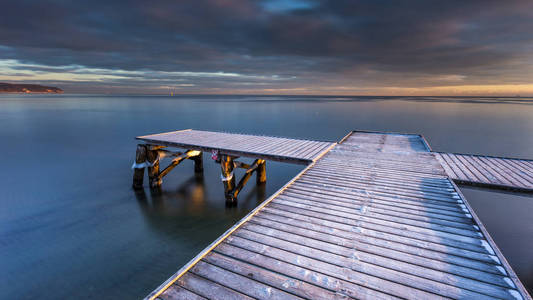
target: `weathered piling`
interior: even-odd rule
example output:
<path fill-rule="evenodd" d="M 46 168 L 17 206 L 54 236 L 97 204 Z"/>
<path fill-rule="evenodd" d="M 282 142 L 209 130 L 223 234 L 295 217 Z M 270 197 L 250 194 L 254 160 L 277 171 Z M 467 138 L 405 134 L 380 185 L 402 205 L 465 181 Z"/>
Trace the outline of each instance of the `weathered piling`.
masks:
<path fill-rule="evenodd" d="M 194 161 L 194 170 L 195 174 L 199 174 L 203 173 L 203 155 L 201 151 L 200 154 L 191 159 Z"/>
<path fill-rule="evenodd" d="M 256 177 L 256 181 L 258 185 L 266 183 L 266 161 L 262 159 L 256 171 L 257 172 Z"/>
<path fill-rule="evenodd" d="M 234 202 L 235 200 L 232 194 L 235 187 L 234 164 L 232 156 L 226 155 L 221 155 L 221 164 L 222 180 L 224 185 L 224 189 L 226 201 L 230 202 Z"/>
<path fill-rule="evenodd" d="M 159 176 L 160 168 L 160 164 L 158 151 L 159 147 L 148 146 L 147 155 L 147 160 L 150 165 L 148 168 L 149 185 L 151 188 L 155 188 L 161 185 L 162 181 L 160 177 Z"/>
<path fill-rule="evenodd" d="M 139 167 L 139 166 L 144 164 L 146 160 L 146 146 L 141 144 L 140 143 L 137 147 L 136 153 L 135 164 L 133 168 L 134 170 L 133 181 L 132 185 L 133 189 L 138 190 L 142 189 L 143 187 L 144 171 L 144 167 Z"/>

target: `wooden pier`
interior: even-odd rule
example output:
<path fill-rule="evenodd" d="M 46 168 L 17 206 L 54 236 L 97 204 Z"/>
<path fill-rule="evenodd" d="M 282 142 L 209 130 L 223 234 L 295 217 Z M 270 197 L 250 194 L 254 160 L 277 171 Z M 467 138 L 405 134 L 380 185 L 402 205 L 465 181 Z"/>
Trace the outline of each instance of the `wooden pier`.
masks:
<path fill-rule="evenodd" d="M 435 155 L 443 167 L 450 178 L 462 184 L 468 184 L 492 188 L 525 192 L 529 192 L 533 191 L 533 161 L 524 159 L 515 159 L 499 157 L 476 155 L 448 153 L 435 153 Z"/>
<path fill-rule="evenodd" d="M 160 145 L 183 148 L 191 150 L 206 151 L 216 151 L 221 155 L 225 155 L 235 157 L 247 157 L 302 164 L 308 164 L 312 162 L 322 153 L 336 143 L 276 137 L 205 131 L 188 129 L 178 131 L 137 137 L 137 139 L 156 145 Z"/>
<path fill-rule="evenodd" d="M 443 163 L 441 155 L 432 153 L 424 138 L 418 135 L 362 132 L 352 132 L 337 144 L 295 140 L 300 146 L 290 148 L 291 138 L 283 142 L 277 138 L 194 131 L 180 132 L 139 137 L 148 143 L 144 148 L 154 152 L 160 146 L 176 146 L 191 151 L 215 151 L 223 157 L 221 164 L 230 164 L 226 159 L 241 156 L 301 163 L 305 159 L 309 165 L 286 185 L 238 222 L 147 297 L 147 299 L 302 299 L 385 299 L 402 298 L 417 299 L 440 298 L 493 299 L 532 299 L 464 197 L 451 179 L 451 167 Z M 143 164 L 141 151 L 137 156 L 136 166 Z M 148 166 L 153 168 L 154 160 L 148 158 Z M 278 146 L 270 146 L 266 140 L 276 142 Z M 221 167 L 223 175 L 228 167 Z M 232 167 L 240 164 L 233 161 Z"/>

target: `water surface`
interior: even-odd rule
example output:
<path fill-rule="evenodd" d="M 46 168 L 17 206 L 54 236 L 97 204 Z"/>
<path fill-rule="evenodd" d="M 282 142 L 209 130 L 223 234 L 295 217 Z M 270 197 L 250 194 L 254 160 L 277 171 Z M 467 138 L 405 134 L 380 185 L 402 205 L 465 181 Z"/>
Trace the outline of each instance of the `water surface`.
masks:
<path fill-rule="evenodd" d="M 0 298 L 28 299 L 32 298 L 121 299 L 141 298 L 150 292 L 218 236 L 299 172 L 303 166 L 271 162 L 267 163 L 267 185 L 263 191 L 250 184 L 241 192 L 238 208 L 225 208 L 218 166 L 204 156 L 205 174 L 203 180 L 194 179 L 192 162 L 185 162 L 165 177 L 161 193 L 151 193 L 149 189 L 137 194 L 130 189 L 132 172 L 130 168 L 135 155 L 135 136 L 187 128 L 337 141 L 352 129 L 422 133 L 434 150 L 527 158 L 533 158 L 533 102 L 532 98 L 368 97 L 299 97 L 201 96 L 162 97 L 150 96 L 4 95 L 0 97 L 0 141 Z M 533 221 L 528 212 L 533 211 L 532 196 L 501 193 L 469 188 L 461 188 L 495 240 L 525 285 L 533 288 Z"/>

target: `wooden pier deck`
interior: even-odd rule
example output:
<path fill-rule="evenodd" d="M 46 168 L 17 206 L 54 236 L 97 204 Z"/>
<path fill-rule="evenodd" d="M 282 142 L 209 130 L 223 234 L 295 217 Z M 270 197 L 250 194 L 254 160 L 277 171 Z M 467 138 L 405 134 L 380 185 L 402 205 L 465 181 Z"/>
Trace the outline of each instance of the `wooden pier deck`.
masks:
<path fill-rule="evenodd" d="M 313 161 L 335 143 L 276 137 L 217 132 L 195 130 L 191 129 L 183 130 L 158 134 L 137 137 L 137 139 L 148 143 L 190 149 L 188 150 L 209 151 L 217 150 L 221 155 L 226 155 L 248 157 L 279 161 L 303 164 L 307 164 Z"/>
<path fill-rule="evenodd" d="M 515 190 L 525 192 L 533 192 L 533 161 L 525 159 L 514 159 L 488 156 L 437 152 L 435 155 L 445 170 L 448 176 L 454 180 L 463 184 L 469 184 L 502 189 Z"/>
<path fill-rule="evenodd" d="M 446 298 L 487 299 L 531 299 L 521 283 L 466 200 L 449 177 L 423 138 L 417 135 L 352 132 L 334 147 L 324 145 L 322 152 L 304 156 L 314 161 L 282 188 L 222 235 L 147 297 L 147 299 L 302 299 L 393 299 L 398 298 L 421 299 Z M 211 148 L 206 140 L 201 147 Z M 224 144 L 227 149 L 233 149 L 231 144 Z M 188 147 L 197 143 L 190 140 Z M 258 153 L 251 147 L 250 153 Z M 177 145 L 182 142 L 168 141 Z"/>

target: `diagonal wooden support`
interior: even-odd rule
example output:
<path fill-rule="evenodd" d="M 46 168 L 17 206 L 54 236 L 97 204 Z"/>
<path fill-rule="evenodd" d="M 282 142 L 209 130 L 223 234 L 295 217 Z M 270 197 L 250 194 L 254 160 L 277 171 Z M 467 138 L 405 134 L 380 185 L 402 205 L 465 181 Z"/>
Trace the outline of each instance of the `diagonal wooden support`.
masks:
<path fill-rule="evenodd" d="M 201 163 L 201 158 L 202 152 L 195 150 L 189 150 L 188 152 L 182 153 L 165 151 L 166 154 L 171 153 L 171 155 L 175 157 L 167 167 L 163 171 L 159 172 L 159 159 L 156 160 L 157 166 L 157 172 L 149 172 L 150 178 L 150 186 L 155 187 L 161 185 L 162 179 L 167 174 L 184 160 L 189 159 L 195 160 L 195 172 L 197 172 L 198 166 L 198 159 Z"/>
<path fill-rule="evenodd" d="M 241 162 L 233 161 L 230 157 L 229 160 L 226 156 L 222 158 L 221 165 L 222 173 L 225 189 L 225 194 L 227 202 L 234 203 L 237 201 L 237 197 L 240 192 L 246 184 L 255 171 L 257 173 L 257 184 L 263 184 L 266 180 L 265 161 L 261 159 L 257 159 L 250 165 Z M 235 179 L 233 175 L 233 167 L 243 168 L 247 169 L 243 177 L 235 187 Z"/>

